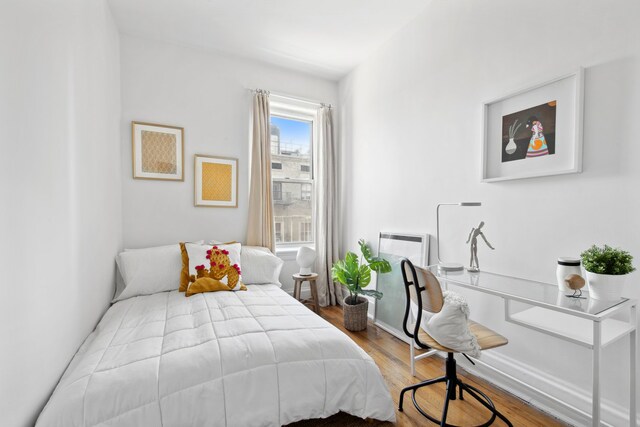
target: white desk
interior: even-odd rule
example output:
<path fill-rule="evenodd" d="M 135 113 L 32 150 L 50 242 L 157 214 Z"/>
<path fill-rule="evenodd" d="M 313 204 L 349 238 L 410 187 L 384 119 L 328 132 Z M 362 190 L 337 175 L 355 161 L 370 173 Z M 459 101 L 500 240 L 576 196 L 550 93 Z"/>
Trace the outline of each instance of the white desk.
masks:
<path fill-rule="evenodd" d="M 602 348 L 628 335 L 630 342 L 630 427 L 636 427 L 636 331 L 637 327 L 636 300 L 622 298 L 617 301 L 605 301 L 593 299 L 585 292 L 585 299 L 568 298 L 558 290 L 556 285 L 486 272 L 472 273 L 466 271 L 441 271 L 435 266 L 429 266 L 430 271 L 437 276 L 444 286 L 455 285 L 504 298 L 506 321 L 589 348 L 593 355 L 593 363 L 592 426 L 600 427 L 600 369 Z M 510 378 L 544 395 L 565 406 L 589 416 L 589 415 L 548 394 L 512 377 Z M 629 322 L 624 322 L 611 317 L 624 312 L 629 313 Z M 514 312 L 513 301 L 523 303 L 527 308 Z M 483 365 L 495 369 L 479 361 Z"/>

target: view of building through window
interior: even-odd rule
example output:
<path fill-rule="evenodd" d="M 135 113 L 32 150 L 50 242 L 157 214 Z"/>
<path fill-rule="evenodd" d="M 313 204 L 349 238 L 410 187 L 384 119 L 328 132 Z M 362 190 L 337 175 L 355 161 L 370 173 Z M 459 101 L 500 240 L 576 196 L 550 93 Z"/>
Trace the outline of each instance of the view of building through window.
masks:
<path fill-rule="evenodd" d="M 277 244 L 296 243 L 308 243 L 313 241 L 312 211 L 313 195 L 312 156 L 313 122 L 280 116 L 271 115 L 271 145 L 274 216 L 275 239 Z"/>

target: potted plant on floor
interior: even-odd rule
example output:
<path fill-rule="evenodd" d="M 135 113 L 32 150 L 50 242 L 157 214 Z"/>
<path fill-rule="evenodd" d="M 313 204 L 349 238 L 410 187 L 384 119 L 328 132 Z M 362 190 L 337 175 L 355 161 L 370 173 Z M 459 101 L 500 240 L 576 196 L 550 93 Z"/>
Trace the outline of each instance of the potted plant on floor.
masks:
<path fill-rule="evenodd" d="M 630 253 L 620 249 L 613 248 L 607 245 L 600 247 L 593 245 L 592 247 L 582 252 L 581 256 L 583 265 L 586 271 L 587 280 L 590 296 L 596 299 L 607 300 L 617 300 L 621 298 L 624 283 L 627 275 L 635 270 L 632 264 L 633 257 Z"/>
<path fill-rule="evenodd" d="M 344 285 L 349 290 L 349 296 L 345 297 L 343 301 L 343 305 L 344 325 L 347 330 L 354 331 L 360 331 L 366 329 L 367 325 L 368 299 L 358 295 L 365 295 L 380 299 L 384 295 L 380 292 L 375 290 L 364 289 L 371 281 L 371 272 L 372 270 L 379 274 L 391 272 L 391 266 L 388 261 L 378 257 L 374 257 L 369 247 L 362 238 L 358 242 L 362 254 L 359 259 L 358 255 L 352 252 L 348 252 L 344 260 L 340 260 L 333 264 L 332 271 L 332 276 L 334 280 Z M 367 262 L 363 263 L 363 258 Z"/>

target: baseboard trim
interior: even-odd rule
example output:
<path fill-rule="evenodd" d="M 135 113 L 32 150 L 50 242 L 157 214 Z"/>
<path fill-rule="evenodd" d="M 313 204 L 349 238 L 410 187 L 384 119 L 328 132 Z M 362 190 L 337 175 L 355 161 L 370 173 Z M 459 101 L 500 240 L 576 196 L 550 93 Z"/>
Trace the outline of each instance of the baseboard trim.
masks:
<path fill-rule="evenodd" d="M 472 365 L 463 357 L 458 358 L 459 364 L 467 371 L 514 395 L 529 404 L 568 424 L 576 426 L 591 425 L 591 393 L 587 393 L 582 389 L 571 384 L 558 382 L 557 377 L 553 377 L 529 365 L 524 364 L 512 358 L 496 352 L 483 352 L 481 360 L 495 369 L 503 372 L 535 387 L 554 397 L 562 396 L 561 400 L 576 409 L 572 409 L 553 400 L 534 390 L 516 382 L 505 376 L 481 365 Z M 629 425 L 628 408 L 617 403 L 603 398 L 601 402 L 601 424 L 609 427 Z"/>

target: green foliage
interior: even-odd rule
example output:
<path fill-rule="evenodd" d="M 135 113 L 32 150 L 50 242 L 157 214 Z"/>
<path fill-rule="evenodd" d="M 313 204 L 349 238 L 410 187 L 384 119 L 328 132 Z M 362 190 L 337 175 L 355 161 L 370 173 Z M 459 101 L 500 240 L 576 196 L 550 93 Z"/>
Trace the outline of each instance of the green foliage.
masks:
<path fill-rule="evenodd" d="M 369 247 L 366 243 L 364 239 L 360 239 L 358 242 L 362 253 L 370 268 L 377 273 L 387 273 L 391 272 L 391 266 L 388 261 L 383 259 L 379 257 L 374 257 Z"/>
<path fill-rule="evenodd" d="M 371 283 L 371 270 L 379 274 L 391 272 L 391 266 L 389 262 L 379 257 L 373 256 L 370 248 L 362 238 L 358 242 L 363 256 L 359 259 L 356 254 L 352 252 L 348 252 L 344 260 L 337 261 L 332 267 L 332 279 L 342 284 L 349 290 L 350 296 L 347 302 L 357 303 L 357 294 L 367 295 L 379 299 L 384 295 L 380 291 L 363 289 Z M 363 257 L 366 263 L 361 262 Z"/>
<path fill-rule="evenodd" d="M 581 253 L 582 263 L 585 269 L 590 272 L 599 274 L 616 275 L 623 275 L 633 272 L 635 269 L 632 264 L 633 257 L 629 252 L 619 249 L 613 248 L 607 245 L 600 247 L 595 245 Z"/>

